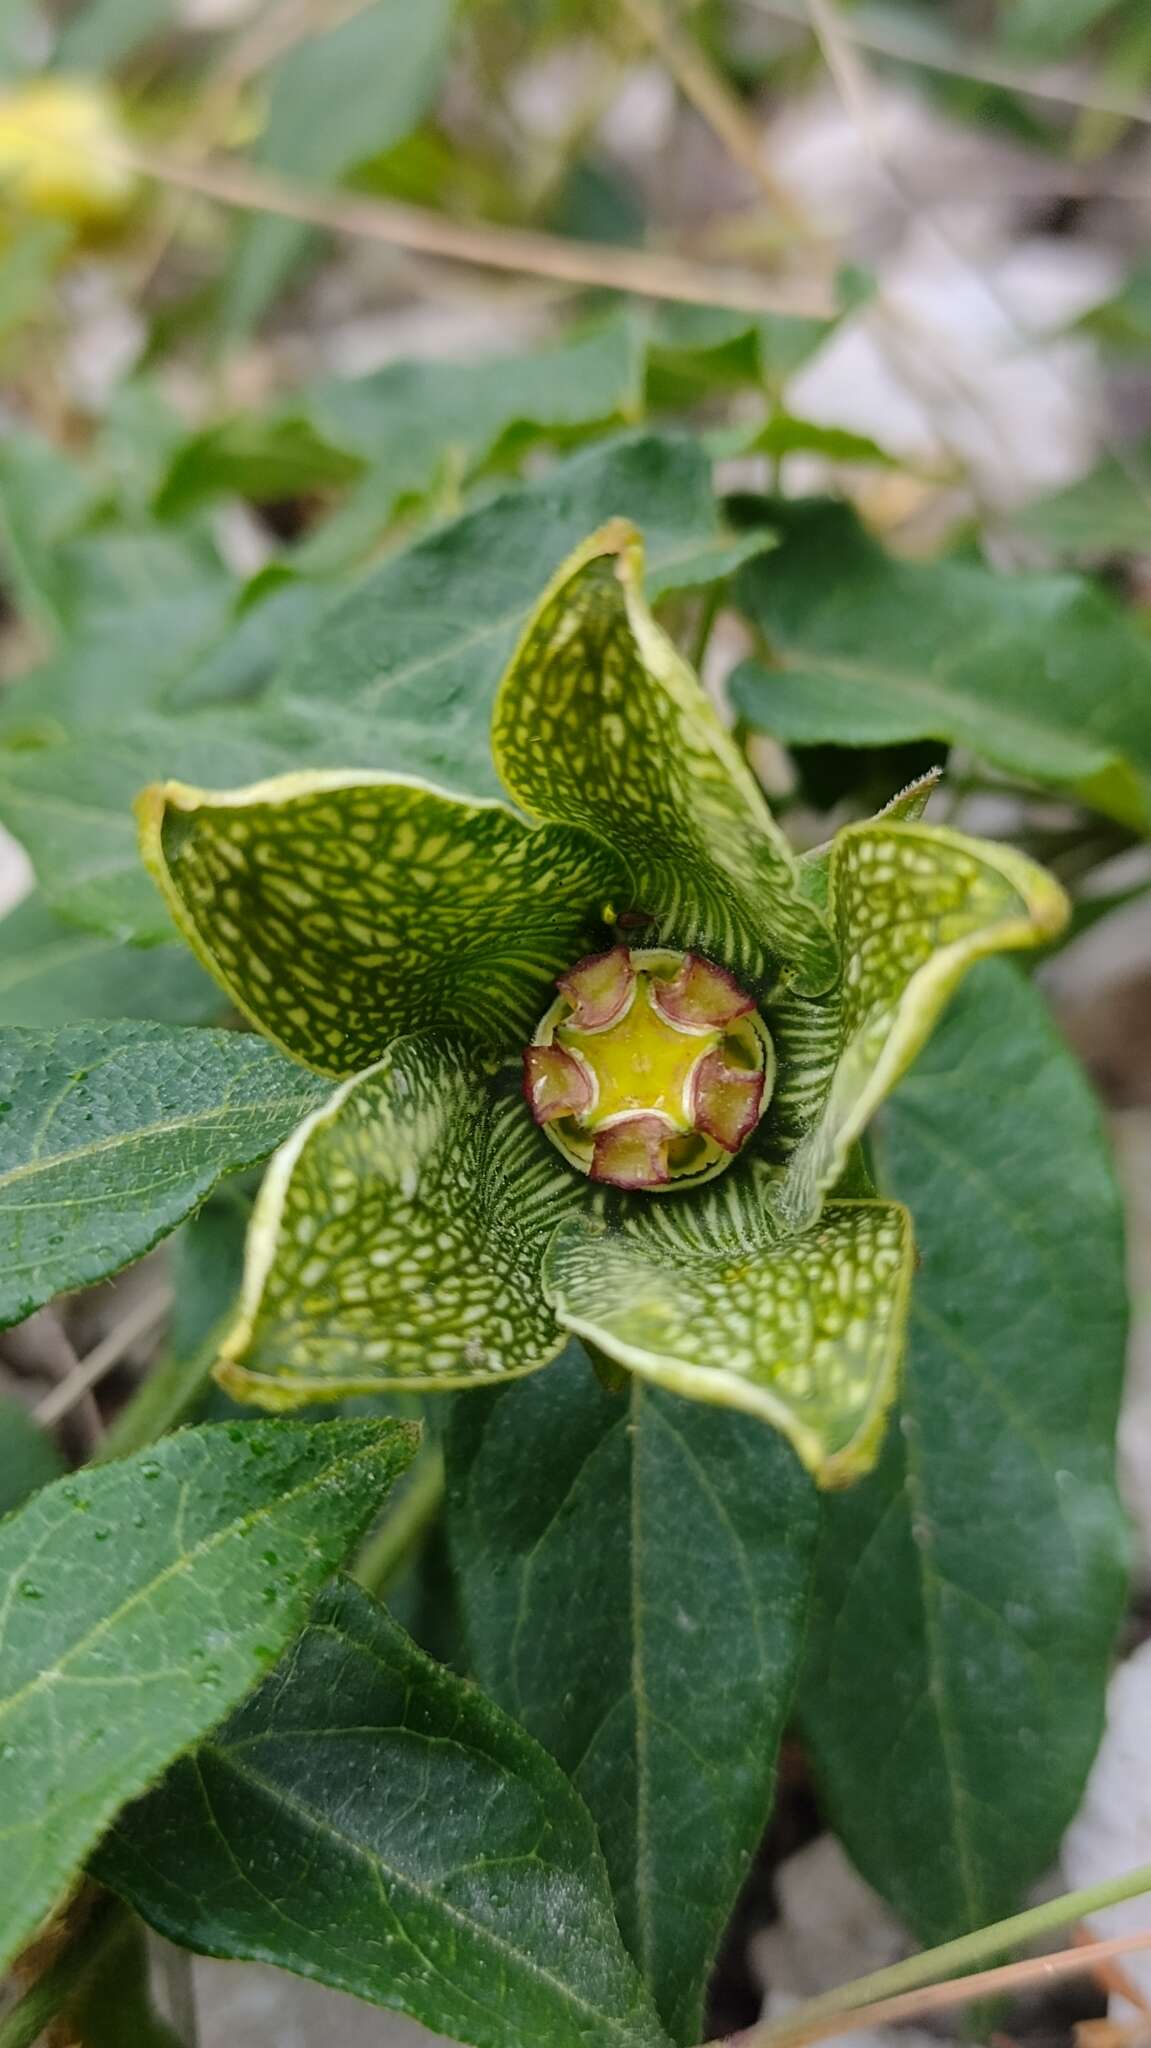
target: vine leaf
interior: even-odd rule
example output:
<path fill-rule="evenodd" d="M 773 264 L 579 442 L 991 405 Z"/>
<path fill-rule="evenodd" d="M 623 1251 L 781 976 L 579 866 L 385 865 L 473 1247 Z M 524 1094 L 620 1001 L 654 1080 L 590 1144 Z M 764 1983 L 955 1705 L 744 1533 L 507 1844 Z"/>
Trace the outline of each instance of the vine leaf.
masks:
<path fill-rule="evenodd" d="M 449 1534 L 472 1658 L 482 1683 L 561 1762 L 592 1810 L 603 1842 L 623 1934 L 676 2041 L 697 2042 L 706 1977 L 769 1811 L 777 1750 L 795 1682 L 818 1519 L 816 1494 L 785 1442 L 752 1417 L 675 1398 L 635 1377 L 622 1397 L 603 1390 L 582 1347 L 575 1342 L 547 1374 L 455 1401 L 447 1441 Z"/>
<path fill-rule="evenodd" d="M 1114 1434 L 1124 1355 L 1125 1307 L 1121 1206 L 1096 1108 L 1073 1059 L 1058 1039 L 1039 995 L 1005 962 L 981 965 L 878 1124 L 875 1153 L 879 1185 L 911 1206 L 920 1252 L 900 1413 L 875 1473 L 826 1505 L 802 1703 L 802 1726 L 830 1817 L 860 1869 L 925 1945 L 1008 1915 L 1056 1857 L 1061 1834 L 1077 1806 L 1102 1725 L 1105 1686 L 1125 1593 L 1126 1537 L 1114 1479 Z"/>
<path fill-rule="evenodd" d="M 288 1660 L 242 1709 L 120 1821 L 97 1858 L 97 1873 L 172 1940 L 210 1954 L 272 1961 L 484 2048 L 589 2048 L 666 2048 L 666 2039 L 620 1942 L 599 1844 L 587 1809 L 548 1754 L 475 1688 L 432 1662 L 357 1586 L 341 1582 L 323 1594 Z"/>
<path fill-rule="evenodd" d="M 539 1273 L 543 1247 L 556 1220 L 583 1193 L 584 1183 L 567 1170 L 527 1117 L 516 1080 L 501 1090 L 473 1048 L 446 1036 L 425 1032 L 397 1042 L 379 1065 L 345 1084 L 286 1143 L 268 1171 L 253 1216 L 238 1320 L 224 1342 L 219 1377 L 238 1398 L 278 1408 L 392 1388 L 409 1391 L 483 1384 L 544 1366 L 563 1346 L 563 1333 L 541 1296 Z"/>
<path fill-rule="evenodd" d="M 364 1421 L 289 1427 L 264 1421 L 183 1431 L 146 1453 L 51 1484 L 0 1525 L 0 1968 L 13 1958 L 54 1905 L 115 1813 L 249 1690 L 300 1627 L 314 1593 L 377 1513 L 382 1495 L 411 1459 L 418 1433 L 408 1424 Z"/>
<path fill-rule="evenodd" d="M 259 1040 L 232 1032 L 181 1029 L 142 1023 L 95 1023 L 51 1028 L 11 1027 L 0 1032 L 0 1327 L 21 1320 L 57 1294 L 105 1278 L 149 1249 L 190 1213 L 223 1175 L 253 1164 L 271 1151 L 323 1096 L 324 1086 Z"/>

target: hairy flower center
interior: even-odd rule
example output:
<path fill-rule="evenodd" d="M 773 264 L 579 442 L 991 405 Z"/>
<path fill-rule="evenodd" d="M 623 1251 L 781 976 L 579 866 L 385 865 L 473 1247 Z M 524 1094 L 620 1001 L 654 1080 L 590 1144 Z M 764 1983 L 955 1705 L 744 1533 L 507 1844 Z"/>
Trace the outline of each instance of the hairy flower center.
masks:
<path fill-rule="evenodd" d="M 547 1011 L 524 1055 L 524 1088 L 533 1115 L 570 1164 L 596 1181 L 627 1189 L 662 1190 L 712 1177 L 729 1164 L 758 1122 L 769 1095 L 774 1062 L 770 1036 L 752 1001 L 726 971 L 695 954 L 620 946 L 585 960 L 559 979 L 560 995 Z"/>

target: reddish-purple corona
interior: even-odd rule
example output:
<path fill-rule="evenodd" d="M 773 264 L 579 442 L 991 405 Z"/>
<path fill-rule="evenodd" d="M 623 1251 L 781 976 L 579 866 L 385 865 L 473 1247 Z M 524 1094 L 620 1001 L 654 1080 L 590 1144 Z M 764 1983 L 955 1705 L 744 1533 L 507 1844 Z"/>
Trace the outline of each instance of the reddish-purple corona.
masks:
<path fill-rule="evenodd" d="M 727 971 L 695 954 L 659 949 L 631 949 L 622 945 L 583 960 L 558 980 L 559 993 L 524 1053 L 524 1091 L 534 1117 L 570 1164 L 595 1181 L 626 1190 L 661 1191 L 712 1177 L 732 1161 L 758 1122 L 770 1093 L 774 1062 L 771 1040 L 753 1001 Z"/>

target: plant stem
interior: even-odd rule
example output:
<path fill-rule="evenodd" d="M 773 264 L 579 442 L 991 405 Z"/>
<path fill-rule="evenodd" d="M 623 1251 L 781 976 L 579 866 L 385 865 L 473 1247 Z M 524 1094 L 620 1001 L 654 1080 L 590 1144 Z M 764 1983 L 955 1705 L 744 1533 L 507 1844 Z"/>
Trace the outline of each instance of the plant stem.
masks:
<path fill-rule="evenodd" d="M 1067 1894 L 916 1955 L 800 2004 L 783 2021 L 752 2030 L 744 2039 L 743 2048 L 781 2048 L 823 2020 L 977 1968 L 1018 1945 L 1059 1930 L 1096 1911 L 1151 1890 L 1151 1867 L 1148 1863 L 1117 1878 Z"/>
<path fill-rule="evenodd" d="M 110 1896 L 98 1902 L 82 1928 L 0 2023 L 0 2048 L 33 2048 L 41 2033 L 77 1993 L 89 1971 L 94 1967 L 109 1946 L 133 1923 L 127 1908 Z"/>
<path fill-rule="evenodd" d="M 381 1597 L 422 1543 L 438 1513 L 443 1498 L 445 1479 L 443 1454 L 438 1444 L 429 1444 L 421 1451 L 401 1496 L 363 1546 L 352 1571 L 357 1582 L 375 1596 Z"/>
<path fill-rule="evenodd" d="M 803 2026 L 790 2015 L 776 2026 L 744 2036 L 743 2048 L 771 2042 L 778 2048 L 804 2048 L 846 2032 L 883 2027 L 963 2005 L 980 2005 L 1026 1988 L 1094 1970 L 1120 1956 L 1151 1948 L 1151 1930 L 1089 1943 L 1019 1961 L 870 2003 Z M 982 2039 L 984 2028 L 967 2035 L 972 2039 Z"/>

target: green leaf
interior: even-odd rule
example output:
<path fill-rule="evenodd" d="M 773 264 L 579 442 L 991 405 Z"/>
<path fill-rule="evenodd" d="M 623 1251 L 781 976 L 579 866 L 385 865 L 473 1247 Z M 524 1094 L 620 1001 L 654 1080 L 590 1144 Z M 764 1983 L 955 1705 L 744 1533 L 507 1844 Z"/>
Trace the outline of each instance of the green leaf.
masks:
<path fill-rule="evenodd" d="M 358 1587 L 344 1581 L 324 1593 L 289 1660 L 227 1724 L 123 1817 L 99 1854 L 98 1873 L 171 1939 L 207 1953 L 275 1962 L 485 2048 L 660 2047 L 666 2040 L 619 1942 L 598 1842 L 586 1809 L 550 1757 L 482 1694 L 433 1662 Z"/>
<path fill-rule="evenodd" d="M 470 362 L 398 361 L 367 377 L 353 380 L 327 379 L 304 393 L 301 403 L 320 435 L 373 465 L 340 511 L 325 520 L 292 556 L 296 565 L 314 572 L 343 566 L 374 547 L 402 507 L 423 500 L 443 480 L 455 488 L 481 468 L 517 460 L 536 442 L 564 443 L 638 416 L 642 405 L 640 331 L 632 317 L 617 317 L 540 350 Z"/>
<path fill-rule="evenodd" d="M 1151 441 L 1132 451 L 1127 463 L 1108 461 L 1077 482 L 1045 498 L 1030 503 L 1012 516 L 1014 529 L 1062 555 L 1098 559 L 1112 553 L 1151 554 L 1151 506 L 1141 472 L 1151 452 Z"/>
<path fill-rule="evenodd" d="M 1039 61 L 1054 59 L 1071 53 L 1076 44 L 1125 4 L 1127 0 L 1011 0 L 1000 12 L 1000 40 L 1006 50 L 1021 57 Z"/>
<path fill-rule="evenodd" d="M 777 1197 L 777 1211 L 787 1228 L 805 1228 L 818 1212 L 820 1200 L 842 1174 L 852 1145 L 926 1040 L 949 996 L 973 962 L 993 952 L 1038 946 L 1057 936 L 1067 921 L 1068 903 L 1060 887 L 1046 872 L 1009 847 L 884 814 L 837 834 L 828 859 L 828 909 L 844 963 L 842 984 L 821 1007 L 789 994 L 770 1013 L 781 1074 L 780 1098 L 771 1105 L 776 1123 L 801 1131 Z"/>
<path fill-rule="evenodd" d="M 37 1489 L 62 1475 L 66 1468 L 54 1441 L 37 1426 L 23 1402 L 0 1395 L 0 1518 L 7 1515 Z"/>
<path fill-rule="evenodd" d="M 737 973 L 762 980 L 774 965 L 810 992 L 825 988 L 836 974 L 835 948 L 820 913 L 801 891 L 798 862 L 772 818 L 754 779 L 691 671 L 653 620 L 642 595 L 642 546 L 634 527 L 614 520 L 585 542 L 557 572 L 529 622 L 499 692 L 493 716 L 493 753 L 506 789 L 529 815 L 589 832 L 609 844 L 627 866 L 630 898 L 617 908 L 644 911 L 656 920 L 665 943 L 698 946 Z"/>
<path fill-rule="evenodd" d="M 175 12 L 174 0 L 87 0 L 87 4 L 64 23 L 54 53 L 54 64 L 68 70 L 101 74 L 112 70 L 139 47 L 161 34 L 169 25 Z"/>
<path fill-rule="evenodd" d="M 653 408 L 680 411 L 723 390 L 749 385 L 764 388 L 776 396 L 835 329 L 836 320 L 773 315 L 755 318 L 713 307 L 671 305 L 655 315 L 650 332 L 647 367 L 647 398 Z"/>
<path fill-rule="evenodd" d="M 774 666 L 744 662 L 731 679 L 731 701 L 748 724 L 790 743 L 877 746 L 919 737 L 957 743 L 1013 774 L 1074 789 L 1101 810 L 1141 829 L 1150 823 L 1151 729 L 1145 710 L 1151 688 L 1151 646 L 1117 605 L 1099 589 L 1073 576 L 1002 576 L 971 562 L 907 563 L 887 556 L 844 506 L 816 501 L 769 507 L 786 532 L 785 544 L 761 567 L 749 567 L 740 579 L 739 599 L 767 637 Z"/>
<path fill-rule="evenodd" d="M 689 1399 L 741 1409 L 781 1430 L 821 1486 L 847 1484 L 874 1463 L 899 1375 L 913 1256 L 910 1219 L 896 1203 L 831 1202 L 810 1231 L 784 1242 L 770 1236 L 765 1199 L 731 1169 L 714 1191 L 700 1190 L 689 1205 L 637 1208 L 623 1228 L 608 1229 L 572 1219 L 559 1227 L 544 1258 L 544 1290 L 561 1324 L 634 1373 Z"/>
<path fill-rule="evenodd" d="M 148 789 L 139 804 L 143 855 L 179 928 L 237 1005 L 284 1050 L 330 1076 L 351 1076 L 378 1058 L 397 1034 L 427 1026 L 468 1026 L 506 1051 L 528 1037 L 548 1003 L 554 977 L 591 949 L 603 930 L 602 907 L 612 895 L 618 870 L 594 841 L 566 828 L 531 829 L 504 804 L 470 804 L 406 780 L 320 771 L 215 795 L 172 782 Z"/>
<path fill-rule="evenodd" d="M 539 1290 L 542 1246 L 559 1215 L 585 1192 L 584 1183 L 563 1166 L 527 1116 L 516 1072 L 500 1090 L 474 1052 L 448 1038 L 425 1032 L 397 1042 L 377 1067 L 345 1084 L 288 1140 L 268 1172 L 254 1212 L 238 1321 L 222 1346 L 221 1380 L 237 1397 L 275 1408 L 369 1392 L 477 1385 L 539 1368 L 558 1352 L 564 1339 Z"/>
<path fill-rule="evenodd" d="M 1119 292 L 1110 299 L 1092 308 L 1074 324 L 1072 331 L 1086 332 L 1105 349 L 1113 351 L 1120 356 L 1142 359 L 1151 344 L 1151 262 L 1143 262 L 1133 267 Z"/>
<path fill-rule="evenodd" d="M 211 498 L 231 494 L 261 502 L 346 485 L 360 474 L 365 464 L 357 454 L 333 445 L 319 434 L 308 419 L 286 415 L 266 420 L 242 415 L 212 427 L 186 441 L 176 453 L 156 496 L 155 507 L 158 518 L 179 519 Z"/>
<path fill-rule="evenodd" d="M 58 547 L 72 536 L 99 500 L 99 483 L 80 465 L 40 435 L 8 428 L 0 442 L 0 575 L 14 608 L 51 636 L 61 628 L 63 602 Z"/>
<path fill-rule="evenodd" d="M 3 1628 L 3 1680 L 0 1686 L 0 1766 L 5 1786 L 0 1815 L 0 1965 L 9 1961 L 37 1929 L 121 1805 L 140 1794 L 162 1769 L 242 1698 L 301 1626 L 316 1591 L 378 1511 L 381 1496 L 412 1457 L 417 1432 L 404 1424 L 375 1421 L 297 1427 L 264 1422 L 183 1432 L 142 1455 L 57 1482 L 0 1527 L 0 1624 Z"/>
<path fill-rule="evenodd" d="M 377 0 L 351 17 L 295 46 L 267 72 L 267 121 L 253 154 L 260 168 L 322 186 L 337 183 L 358 164 L 399 141 L 419 122 L 438 88 L 453 23 L 454 0 Z M 240 230 L 225 289 L 222 318 L 228 340 L 237 340 L 258 321 L 311 237 L 295 221 L 254 213 Z"/>
<path fill-rule="evenodd" d="M 27 847 L 51 903 L 75 922 L 148 943 L 171 938 L 171 922 L 140 863 L 130 806 L 145 783 L 170 775 L 208 787 L 234 787 L 287 770 L 326 765 L 405 772 L 480 797 L 500 794 L 489 744 L 491 704 L 519 632 L 558 560 L 599 521 L 617 509 L 635 517 L 649 536 L 649 589 L 682 589 L 727 575 L 768 542 L 762 531 L 734 537 L 719 525 L 707 463 L 697 443 L 685 438 L 633 436 L 560 464 L 543 482 L 513 490 L 392 559 L 302 635 L 294 609 L 279 619 L 281 657 L 292 649 L 282 680 L 255 706 L 182 717 L 140 714 L 125 723 L 113 704 L 100 732 L 35 753 L 0 751 L 0 817 Z M 274 648 L 259 649 L 259 668 L 274 666 Z"/>
<path fill-rule="evenodd" d="M 224 1004 L 217 989 L 183 947 L 132 948 L 80 929 L 59 918 L 41 898 L 33 895 L 0 921 L 0 1025 L 56 1025 L 94 1018 L 141 1019 L 170 1024 L 204 1024 L 220 1018 Z"/>
<path fill-rule="evenodd" d="M 1105 1684 L 1125 1590 L 1125 1526 L 1115 1492 L 1113 1441 L 1124 1354 L 1125 1314 L 1121 1207 L 1094 1101 L 1033 988 L 1003 963 L 979 968 L 887 1110 L 874 1142 L 879 1185 L 911 1206 L 920 1253 L 900 1419 L 875 1475 L 827 1505 L 803 1712 L 805 1734 L 830 1816 L 859 1868 L 925 1944 L 1009 1914 L 1053 1862 L 1101 1733 Z"/>
<path fill-rule="evenodd" d="M 141 862 L 131 806 L 146 783 L 181 769 L 186 776 L 229 785 L 276 771 L 290 764 L 294 748 L 278 743 L 271 729 L 254 733 L 232 718 L 204 715 L 200 720 L 142 716 L 119 729 L 113 712 L 111 730 L 28 751 L 0 748 L 0 817 L 27 850 L 49 904 L 78 925 L 145 945 L 168 942 L 174 937 L 171 918 Z"/>
<path fill-rule="evenodd" d="M 264 1157 L 322 1097 L 322 1085 L 260 1041 L 231 1032 L 187 1031 L 143 1023 L 92 1024 L 50 1028 L 9 1028 L 0 1034 L 0 1327 L 22 1319 L 59 1292 L 103 1279 L 150 1248 L 195 1207 L 222 1175 Z"/>
<path fill-rule="evenodd" d="M 600 1830 L 624 1934 L 674 2039 L 696 2041 L 706 1975 L 768 1815 L 776 1757 L 799 1659 L 817 1523 L 815 1493 L 783 1441 L 749 1417 L 678 1400 L 633 1378 L 625 1397 L 605 1393 L 579 1344 L 545 1374 L 505 1389 L 456 1401 L 448 1439 L 449 1527 L 470 1645 L 481 1682 L 558 1758 L 591 1808 Z"/>
<path fill-rule="evenodd" d="M 511 490 L 393 557 L 327 614 L 296 652 L 268 701 L 294 721 L 301 747 L 323 748 L 323 759 L 409 773 L 475 797 L 501 793 L 490 756 L 490 720 L 497 687 L 540 592 L 565 556 L 595 527 L 616 514 L 633 520 L 645 535 L 650 594 L 711 582 L 769 543 L 763 533 L 734 536 L 719 524 L 706 458 L 695 439 L 636 433 L 564 461 L 539 482 Z"/>

